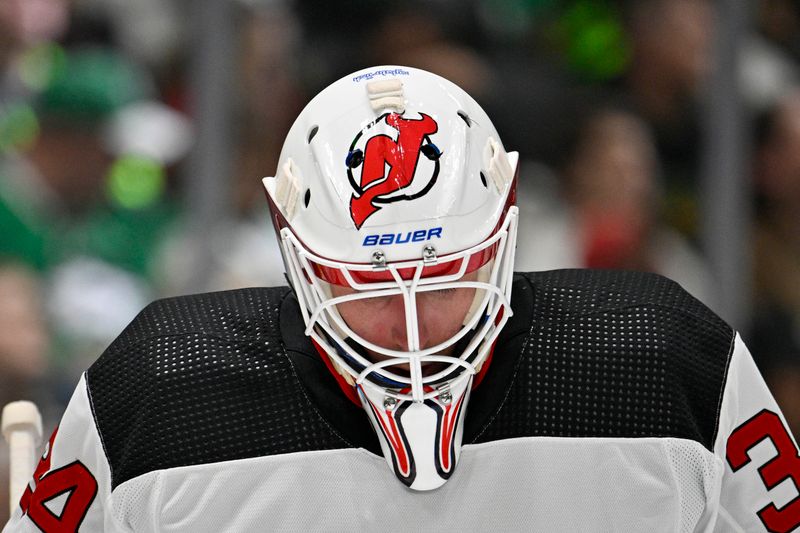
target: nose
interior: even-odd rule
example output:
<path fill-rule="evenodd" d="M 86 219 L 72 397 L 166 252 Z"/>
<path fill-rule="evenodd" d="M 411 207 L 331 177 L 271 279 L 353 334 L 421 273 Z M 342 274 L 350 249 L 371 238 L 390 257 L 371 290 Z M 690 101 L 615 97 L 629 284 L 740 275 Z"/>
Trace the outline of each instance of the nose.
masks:
<path fill-rule="evenodd" d="M 390 304 L 389 313 L 391 342 L 393 349 L 405 351 L 410 351 L 407 320 L 406 318 L 404 298 L 401 294 L 392 297 Z M 423 349 L 429 346 L 430 339 L 425 306 L 418 301 L 416 302 L 416 317 L 411 317 L 411 320 L 416 320 L 419 339 L 419 347 Z"/>

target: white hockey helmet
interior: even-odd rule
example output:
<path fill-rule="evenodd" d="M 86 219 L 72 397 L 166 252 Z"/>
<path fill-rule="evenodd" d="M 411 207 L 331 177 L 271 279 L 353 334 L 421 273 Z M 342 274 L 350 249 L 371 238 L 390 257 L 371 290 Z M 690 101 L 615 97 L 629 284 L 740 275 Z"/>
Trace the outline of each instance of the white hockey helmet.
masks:
<path fill-rule="evenodd" d="M 466 406 L 472 386 L 509 315 L 517 214 L 514 204 L 518 155 L 506 152 L 488 116 L 468 94 L 449 81 L 431 73 L 409 67 L 383 66 L 358 71 L 328 86 L 304 108 L 287 135 L 276 176 L 263 179 L 290 283 L 295 291 L 309 336 L 326 355 L 339 380 L 353 387 L 378 436 L 387 462 L 401 481 L 412 489 L 427 490 L 441 486 L 451 475 L 459 456 Z M 431 345 L 420 334 L 428 325 L 420 322 L 420 306 L 434 299 L 446 301 L 453 291 L 466 291 L 470 304 L 463 306 L 455 328 Z M 345 307 L 358 301 L 365 321 L 371 304 L 394 299 L 402 324 L 402 346 L 394 339 L 371 337 L 359 328 L 358 318 L 345 320 Z"/>

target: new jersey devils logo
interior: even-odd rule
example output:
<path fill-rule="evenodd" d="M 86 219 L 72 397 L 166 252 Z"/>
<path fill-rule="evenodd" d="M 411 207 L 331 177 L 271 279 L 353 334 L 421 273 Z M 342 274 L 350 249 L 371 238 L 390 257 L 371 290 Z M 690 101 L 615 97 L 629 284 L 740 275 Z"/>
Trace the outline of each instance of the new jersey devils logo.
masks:
<path fill-rule="evenodd" d="M 360 228 L 370 216 L 381 209 L 382 205 L 399 201 L 416 199 L 426 194 L 435 183 L 439 170 L 439 159 L 443 153 L 430 141 L 429 136 L 437 132 L 438 126 L 434 119 L 423 113 L 419 119 L 409 119 L 395 113 L 386 113 L 361 131 L 352 142 L 346 161 L 348 177 L 351 185 L 355 191 L 350 200 L 350 213 L 356 227 Z M 413 184 L 418 170 L 420 153 L 434 163 L 426 182 Z M 363 136 L 375 126 L 386 124 L 397 131 L 395 139 L 384 133 L 378 133 L 364 141 Z M 360 183 L 354 176 L 354 171 L 361 167 Z M 426 179 L 420 176 L 417 181 Z"/>

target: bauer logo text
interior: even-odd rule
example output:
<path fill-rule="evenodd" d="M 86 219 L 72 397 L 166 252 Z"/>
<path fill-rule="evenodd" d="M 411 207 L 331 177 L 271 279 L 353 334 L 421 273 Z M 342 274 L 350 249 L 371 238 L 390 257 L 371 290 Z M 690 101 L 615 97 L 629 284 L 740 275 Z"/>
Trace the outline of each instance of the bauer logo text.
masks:
<path fill-rule="evenodd" d="M 365 236 L 362 246 L 388 245 L 397 244 L 403 244 L 413 242 L 422 242 L 431 240 L 434 238 L 441 238 L 442 231 L 443 227 L 434 227 L 436 228 L 423 229 L 399 233 L 372 234 Z"/>

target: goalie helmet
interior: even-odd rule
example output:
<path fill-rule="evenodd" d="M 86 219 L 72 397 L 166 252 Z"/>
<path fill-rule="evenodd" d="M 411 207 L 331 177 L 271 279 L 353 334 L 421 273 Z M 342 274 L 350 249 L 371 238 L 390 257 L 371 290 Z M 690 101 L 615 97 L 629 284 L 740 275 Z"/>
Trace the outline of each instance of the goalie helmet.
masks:
<path fill-rule="evenodd" d="M 482 378 L 496 337 L 511 314 L 510 301 L 518 211 L 514 205 L 518 154 L 506 152 L 488 116 L 466 92 L 447 80 L 426 71 L 400 66 L 381 66 L 358 71 L 328 86 L 305 107 L 288 133 L 275 177 L 264 178 L 273 223 L 278 235 L 288 277 L 300 305 L 306 329 L 340 383 L 363 406 L 379 438 L 385 458 L 399 480 L 414 490 L 430 490 L 443 484 L 453 472 L 460 453 L 463 425 L 471 388 Z"/>

